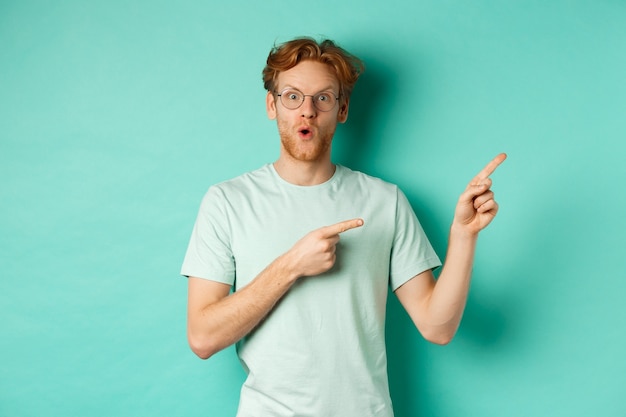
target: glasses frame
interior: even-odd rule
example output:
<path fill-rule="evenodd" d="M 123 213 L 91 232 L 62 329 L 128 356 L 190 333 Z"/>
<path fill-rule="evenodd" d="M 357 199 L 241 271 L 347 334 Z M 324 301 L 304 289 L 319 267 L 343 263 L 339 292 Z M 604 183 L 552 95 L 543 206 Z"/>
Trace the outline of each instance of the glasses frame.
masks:
<path fill-rule="evenodd" d="M 290 110 L 296 110 L 300 108 L 304 102 L 307 97 L 311 97 L 314 107 L 319 111 L 323 112 L 327 112 L 332 111 L 339 102 L 341 94 L 338 95 L 331 91 L 325 91 L 319 92 L 313 95 L 307 95 L 303 93 L 299 90 L 291 87 L 286 87 L 288 88 L 283 89 L 280 93 L 276 92 L 275 93 L 284 107 Z M 293 108 L 288 107 L 283 101 L 282 96 L 289 91 L 294 91 L 302 95 L 302 99 L 297 107 Z M 317 102 L 315 98 L 323 94 L 330 95 L 334 96 L 335 102 L 332 107 L 327 110 L 321 109 L 318 107 Z"/>

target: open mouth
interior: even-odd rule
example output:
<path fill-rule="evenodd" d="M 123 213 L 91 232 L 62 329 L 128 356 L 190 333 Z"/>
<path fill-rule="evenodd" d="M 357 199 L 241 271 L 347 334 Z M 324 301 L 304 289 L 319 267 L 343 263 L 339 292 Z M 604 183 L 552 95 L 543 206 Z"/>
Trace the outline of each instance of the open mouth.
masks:
<path fill-rule="evenodd" d="M 312 136 L 312 131 L 310 128 L 306 127 L 303 127 L 298 130 L 299 134 L 302 138 L 308 138 Z"/>

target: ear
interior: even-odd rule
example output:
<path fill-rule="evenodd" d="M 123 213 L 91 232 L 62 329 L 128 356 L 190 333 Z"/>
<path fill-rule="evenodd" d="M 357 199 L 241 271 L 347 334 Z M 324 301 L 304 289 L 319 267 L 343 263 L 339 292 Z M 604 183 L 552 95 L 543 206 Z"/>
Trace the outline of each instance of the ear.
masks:
<path fill-rule="evenodd" d="M 268 91 L 266 97 L 266 111 L 269 119 L 272 120 L 276 119 L 276 106 L 275 97 L 272 93 Z"/>
<path fill-rule="evenodd" d="M 349 99 L 346 99 L 340 103 L 340 106 L 338 114 L 337 119 L 339 123 L 344 123 L 346 122 L 348 117 L 349 103 Z"/>

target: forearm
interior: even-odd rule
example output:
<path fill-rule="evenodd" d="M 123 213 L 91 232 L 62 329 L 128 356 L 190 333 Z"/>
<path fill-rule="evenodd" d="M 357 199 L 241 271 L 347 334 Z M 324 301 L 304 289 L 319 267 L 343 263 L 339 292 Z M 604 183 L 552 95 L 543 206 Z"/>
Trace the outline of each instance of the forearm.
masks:
<path fill-rule="evenodd" d="M 250 332 L 263 320 L 297 280 L 302 277 L 313 277 L 328 271 L 336 261 L 335 247 L 339 239 L 339 234 L 356 227 L 363 226 L 363 219 L 352 219 L 314 230 L 301 239 L 288 251 L 275 260 L 248 285 L 232 294 L 228 295 L 229 287 L 222 285 L 221 289 L 208 289 L 196 288 L 189 291 L 188 338 L 193 351 L 202 358 L 207 358 L 216 352 L 238 341 Z"/>
<path fill-rule="evenodd" d="M 465 233 L 452 226 L 445 261 L 440 275 L 432 291 L 428 305 L 428 321 L 434 332 L 445 339 L 452 338 L 459 326 L 465 307 L 469 290 L 476 244 L 478 235 Z"/>
<path fill-rule="evenodd" d="M 478 235 L 481 230 L 488 226 L 497 214 L 499 207 L 490 188 L 492 183 L 489 177 L 506 158 L 506 154 L 500 154 L 489 163 L 469 184 L 459 198 L 450 232 L 448 248 L 443 268 L 439 277 L 436 281 L 431 271 L 424 271 L 396 290 L 398 297 L 420 331 L 426 339 L 438 344 L 446 344 L 452 339 L 458 328 L 466 305 Z"/>
<path fill-rule="evenodd" d="M 191 311 L 194 307 L 190 306 L 188 326 L 188 338 L 193 351 L 199 356 L 206 359 L 215 353 L 237 342 L 255 328 L 266 317 L 276 304 L 286 293 L 293 284 L 297 278 L 288 267 L 283 256 L 273 262 L 245 287 L 227 296 Z"/>

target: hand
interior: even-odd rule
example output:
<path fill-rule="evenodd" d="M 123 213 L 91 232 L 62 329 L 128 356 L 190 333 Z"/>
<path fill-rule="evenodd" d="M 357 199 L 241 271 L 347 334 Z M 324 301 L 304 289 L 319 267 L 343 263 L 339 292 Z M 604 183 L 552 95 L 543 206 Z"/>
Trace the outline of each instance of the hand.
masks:
<path fill-rule="evenodd" d="M 472 235 L 476 235 L 483 229 L 488 226 L 496 215 L 499 207 L 494 198 L 494 194 L 490 189 L 492 182 L 489 177 L 502 162 L 506 159 L 507 155 L 503 153 L 497 156 L 490 162 L 474 177 L 460 197 L 455 212 L 453 224 L 453 228 L 458 228 Z"/>
<path fill-rule="evenodd" d="M 317 229 L 309 233 L 297 242 L 286 254 L 297 277 L 319 275 L 329 270 L 335 264 L 336 256 L 336 246 L 340 239 L 339 235 L 345 231 L 364 225 L 363 220 L 357 218 Z"/>

